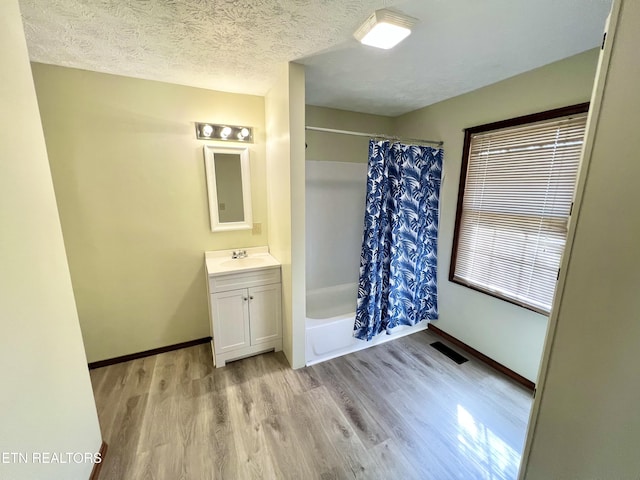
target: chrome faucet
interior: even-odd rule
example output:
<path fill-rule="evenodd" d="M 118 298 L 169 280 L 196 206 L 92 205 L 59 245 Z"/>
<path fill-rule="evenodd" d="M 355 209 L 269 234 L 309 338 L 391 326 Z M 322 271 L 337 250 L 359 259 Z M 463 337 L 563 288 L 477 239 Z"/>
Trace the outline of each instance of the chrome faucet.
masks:
<path fill-rule="evenodd" d="M 237 259 L 246 258 L 248 255 L 246 250 L 234 250 L 232 253 L 232 259 Z"/>

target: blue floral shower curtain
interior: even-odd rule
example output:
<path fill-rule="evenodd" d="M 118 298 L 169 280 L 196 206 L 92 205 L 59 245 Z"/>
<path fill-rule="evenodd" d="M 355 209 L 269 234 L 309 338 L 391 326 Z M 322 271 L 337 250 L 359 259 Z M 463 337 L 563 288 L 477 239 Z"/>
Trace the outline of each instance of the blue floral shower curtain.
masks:
<path fill-rule="evenodd" d="M 367 181 L 367 195 L 354 337 L 369 340 L 386 329 L 388 334 L 392 328 L 401 325 L 414 325 L 423 320 L 434 320 L 438 318 L 437 299 L 437 250 L 438 214 L 443 150 L 430 147 L 371 140 L 369 146 L 369 167 Z"/>

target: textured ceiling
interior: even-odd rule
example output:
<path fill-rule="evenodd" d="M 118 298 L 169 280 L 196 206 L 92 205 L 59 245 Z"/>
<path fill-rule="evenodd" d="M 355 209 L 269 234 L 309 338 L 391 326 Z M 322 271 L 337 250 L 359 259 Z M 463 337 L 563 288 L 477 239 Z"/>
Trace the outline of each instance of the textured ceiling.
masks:
<path fill-rule="evenodd" d="M 273 83 L 277 65 L 328 48 L 348 36 L 351 24 L 366 16 L 384 2 L 367 0 L 65 0 L 19 0 L 31 61 L 226 91 L 264 95 Z"/>
<path fill-rule="evenodd" d="M 611 0 L 417 0 L 402 2 L 397 8 L 420 20 L 409 37 L 395 48 L 387 51 L 359 45 L 355 40 L 345 42 L 324 53 L 313 55 L 301 60 L 307 67 L 307 103 L 350 110 L 394 116 L 459 95 L 587 50 L 600 45 Z"/>
<path fill-rule="evenodd" d="M 20 0 L 30 55 L 32 61 L 226 91 L 264 95 L 273 83 L 277 65 L 286 61 L 297 61 L 307 66 L 307 103 L 385 115 L 397 115 L 483 86 L 594 47 L 599 44 L 611 0 L 279 0 Z M 373 10 L 384 6 L 393 7 L 421 20 L 410 37 L 393 50 L 383 51 L 359 45 L 351 34 Z"/>

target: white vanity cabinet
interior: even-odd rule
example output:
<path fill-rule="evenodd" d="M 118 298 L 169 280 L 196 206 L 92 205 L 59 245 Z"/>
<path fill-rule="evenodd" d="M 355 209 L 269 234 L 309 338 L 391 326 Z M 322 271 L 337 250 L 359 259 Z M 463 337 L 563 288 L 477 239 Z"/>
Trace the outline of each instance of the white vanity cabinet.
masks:
<path fill-rule="evenodd" d="M 208 275 L 208 284 L 214 357 L 216 367 L 223 367 L 227 361 L 245 357 L 272 350 L 280 351 L 282 347 L 281 284 L 280 265 L 256 270 L 247 270 L 225 272 L 224 274 Z"/>

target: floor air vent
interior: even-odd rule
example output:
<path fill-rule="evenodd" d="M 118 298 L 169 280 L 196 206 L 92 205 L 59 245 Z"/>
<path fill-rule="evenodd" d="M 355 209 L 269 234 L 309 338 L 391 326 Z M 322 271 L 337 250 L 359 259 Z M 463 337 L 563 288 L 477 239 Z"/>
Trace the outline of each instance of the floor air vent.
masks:
<path fill-rule="evenodd" d="M 458 364 L 466 363 L 469 360 L 449 347 L 438 341 L 429 344 L 434 348 Z"/>

